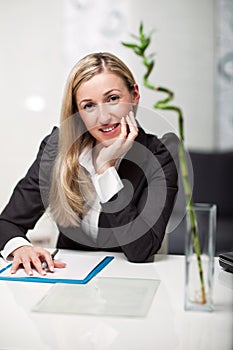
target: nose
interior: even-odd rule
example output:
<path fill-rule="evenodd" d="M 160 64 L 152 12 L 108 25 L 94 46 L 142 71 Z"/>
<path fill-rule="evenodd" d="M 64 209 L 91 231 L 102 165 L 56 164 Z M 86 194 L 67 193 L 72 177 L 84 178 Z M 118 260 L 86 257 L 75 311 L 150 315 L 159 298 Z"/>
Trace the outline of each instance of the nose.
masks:
<path fill-rule="evenodd" d="M 111 114 L 109 106 L 105 104 L 101 104 L 100 106 L 99 104 L 98 113 L 98 121 L 101 125 L 105 125 L 110 123 L 112 117 Z"/>

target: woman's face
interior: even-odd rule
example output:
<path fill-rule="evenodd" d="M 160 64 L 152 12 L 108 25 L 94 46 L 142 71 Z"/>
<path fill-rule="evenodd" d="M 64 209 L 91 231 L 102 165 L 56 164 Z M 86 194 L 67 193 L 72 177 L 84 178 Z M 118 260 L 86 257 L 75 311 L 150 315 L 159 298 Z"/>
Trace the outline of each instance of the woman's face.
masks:
<path fill-rule="evenodd" d="M 132 104 L 137 104 L 140 98 L 137 85 L 134 86 L 134 91 L 129 91 L 123 79 L 119 76 L 117 74 L 106 71 L 96 75 L 89 80 L 81 84 L 76 93 L 75 98 L 79 113 L 89 133 L 96 139 L 96 143 L 111 144 L 112 141 L 120 135 L 121 131 L 121 119 L 127 115 L 132 108 Z"/>

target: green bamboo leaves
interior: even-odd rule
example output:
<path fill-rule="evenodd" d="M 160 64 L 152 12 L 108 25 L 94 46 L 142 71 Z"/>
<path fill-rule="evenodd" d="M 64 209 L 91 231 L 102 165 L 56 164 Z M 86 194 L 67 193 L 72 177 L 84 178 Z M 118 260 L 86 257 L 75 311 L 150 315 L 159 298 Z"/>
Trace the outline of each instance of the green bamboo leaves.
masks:
<path fill-rule="evenodd" d="M 142 62 L 146 69 L 146 71 L 143 77 L 143 82 L 144 86 L 152 90 L 155 90 L 159 92 L 165 93 L 167 96 L 162 100 L 156 102 L 153 107 L 156 109 L 161 109 L 173 111 L 178 114 L 179 124 L 179 133 L 182 140 L 184 140 L 183 125 L 183 115 L 181 109 L 178 107 L 170 104 L 174 97 L 174 93 L 167 88 L 161 86 L 157 86 L 149 82 L 149 77 L 154 67 L 155 63 L 154 58 L 153 60 L 154 54 L 146 55 L 146 50 L 149 46 L 151 42 L 152 31 L 149 35 L 145 34 L 143 25 L 144 24 L 140 23 L 139 32 L 139 36 L 132 35 L 132 37 L 136 39 L 139 43 L 130 43 L 122 42 L 122 45 L 133 50 L 136 54 L 142 58 Z"/>

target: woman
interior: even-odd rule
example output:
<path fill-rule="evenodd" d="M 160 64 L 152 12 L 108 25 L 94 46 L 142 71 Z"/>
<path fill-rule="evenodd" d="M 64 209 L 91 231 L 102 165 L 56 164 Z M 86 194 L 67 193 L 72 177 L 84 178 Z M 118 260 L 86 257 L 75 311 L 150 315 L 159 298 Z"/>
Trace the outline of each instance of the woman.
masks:
<path fill-rule="evenodd" d="M 172 134 L 168 134 L 160 141 L 156 136 L 147 134 L 140 128 L 135 119 L 136 110 L 140 97 L 138 87 L 130 70 L 120 59 L 109 53 L 94 53 L 83 58 L 75 66 L 69 75 L 62 104 L 60 129 L 54 128 L 51 134 L 42 141 L 37 158 L 24 178 L 17 185 L 8 204 L 0 216 L 0 245 L 1 253 L 4 258 L 13 258 L 11 272 L 15 273 L 21 264 L 29 275 L 33 274 L 32 265 L 42 275 L 46 273 L 42 267 L 42 262 L 46 261 L 51 272 L 56 267 L 65 267 L 64 263 L 52 259 L 50 253 L 41 247 L 35 247 L 24 237 L 28 229 L 32 229 L 45 210 L 49 209 L 59 229 L 57 247 L 70 249 L 120 251 L 124 252 L 129 261 L 138 262 L 148 261 L 160 248 L 168 221 L 171 214 L 177 190 L 177 171 L 171 155 L 164 143 L 176 144 L 176 137 Z"/>

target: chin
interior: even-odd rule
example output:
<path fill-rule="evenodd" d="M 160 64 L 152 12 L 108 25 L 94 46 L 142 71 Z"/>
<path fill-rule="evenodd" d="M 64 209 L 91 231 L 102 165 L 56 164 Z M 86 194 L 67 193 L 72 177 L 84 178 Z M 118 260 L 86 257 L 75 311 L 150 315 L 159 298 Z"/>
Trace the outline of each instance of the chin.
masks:
<path fill-rule="evenodd" d="M 116 139 L 117 138 L 111 138 L 113 139 L 106 140 L 102 140 L 101 143 L 104 147 L 107 147 L 113 144 Z"/>

